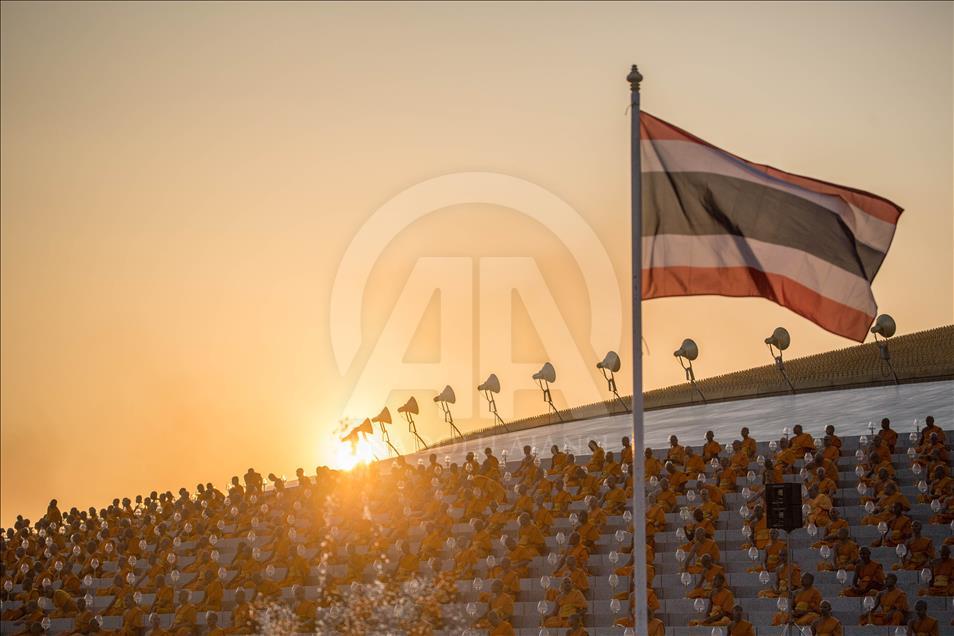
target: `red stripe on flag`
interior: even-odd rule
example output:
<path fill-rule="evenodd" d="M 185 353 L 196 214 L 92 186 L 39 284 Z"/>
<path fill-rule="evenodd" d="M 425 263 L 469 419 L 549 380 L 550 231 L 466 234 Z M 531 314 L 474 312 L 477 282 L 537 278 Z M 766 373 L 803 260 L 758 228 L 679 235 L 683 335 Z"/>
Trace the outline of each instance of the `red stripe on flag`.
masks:
<path fill-rule="evenodd" d="M 780 170 L 771 166 L 755 163 L 728 152 L 682 129 L 643 111 L 640 118 L 641 139 L 654 140 L 675 140 L 692 142 L 707 146 L 732 157 L 769 176 L 814 192 L 839 197 L 860 210 L 885 222 L 896 224 L 904 209 L 886 199 L 868 192 Z"/>
<path fill-rule="evenodd" d="M 746 267 L 718 268 L 676 267 L 642 269 L 643 299 L 679 296 L 714 295 L 733 297 L 763 297 L 791 310 L 834 334 L 863 342 L 874 317 L 822 295 L 787 277 Z"/>

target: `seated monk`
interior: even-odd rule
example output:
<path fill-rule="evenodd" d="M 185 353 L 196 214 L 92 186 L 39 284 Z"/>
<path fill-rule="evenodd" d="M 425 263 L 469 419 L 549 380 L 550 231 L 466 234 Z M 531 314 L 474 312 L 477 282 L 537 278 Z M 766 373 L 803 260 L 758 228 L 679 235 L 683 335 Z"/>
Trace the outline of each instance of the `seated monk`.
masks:
<path fill-rule="evenodd" d="M 646 537 L 652 537 L 658 532 L 666 532 L 666 510 L 656 501 L 656 495 L 649 494 L 646 499 L 646 503 L 650 504 L 646 511 Z"/>
<path fill-rule="evenodd" d="M 551 445 L 551 461 L 549 469 L 547 470 L 547 474 L 552 476 L 561 474 L 567 460 L 567 455 L 561 451 L 557 445 Z"/>
<path fill-rule="evenodd" d="M 205 570 L 203 577 L 203 587 L 204 593 L 202 601 L 198 605 L 199 610 L 214 611 L 221 611 L 224 592 L 224 587 L 222 582 L 216 574 L 210 570 Z"/>
<path fill-rule="evenodd" d="M 919 446 L 924 445 L 929 442 L 932 436 L 936 436 L 938 441 L 943 444 L 946 443 L 945 431 L 935 424 L 934 416 L 928 416 L 925 421 L 925 428 L 921 430 L 921 435 L 918 442 Z"/>
<path fill-rule="evenodd" d="M 887 445 L 891 454 L 895 453 L 898 436 L 897 432 L 890 428 L 890 418 L 883 418 L 881 421 L 881 430 L 878 432 L 882 439 Z"/>
<path fill-rule="evenodd" d="M 164 630 L 161 626 L 161 615 L 152 612 L 148 617 L 148 629 L 144 632 L 150 636 L 172 636 L 171 631 Z M 98 628 L 98 623 L 94 621 L 94 625 Z M 229 630 L 235 633 L 243 633 L 241 632 L 234 632 L 234 630 Z M 100 631 L 99 629 L 89 631 Z M 251 631 L 244 633 L 252 633 Z"/>
<path fill-rule="evenodd" d="M 742 473 L 746 472 L 751 461 L 751 457 L 739 440 L 735 440 L 732 444 L 733 451 L 729 458 L 729 463 L 737 472 Z"/>
<path fill-rule="evenodd" d="M 697 508 L 692 511 L 690 520 L 684 528 L 685 535 L 688 537 L 694 536 L 696 528 L 703 529 L 707 537 L 714 537 L 715 533 L 715 526 L 712 520 L 706 518 L 701 508 Z"/>
<path fill-rule="evenodd" d="M 573 500 L 573 495 L 565 489 L 562 481 L 556 480 L 553 485 L 554 490 L 551 495 L 552 509 L 552 513 L 554 517 L 566 517 L 569 513 L 568 509 Z"/>
<path fill-rule="evenodd" d="M 849 526 L 847 522 L 840 514 L 838 508 L 833 508 L 829 513 L 831 522 L 825 529 L 825 533 L 824 537 L 812 545 L 813 548 L 819 548 L 823 545 L 833 546 L 837 542 L 839 532 L 843 529 L 848 530 Z"/>
<path fill-rule="evenodd" d="M 234 599 L 234 605 L 231 614 L 231 623 L 232 627 L 227 631 L 232 634 L 251 634 L 255 632 L 255 628 L 253 620 L 254 613 L 252 605 L 246 599 L 245 591 L 241 588 L 236 591 Z"/>
<path fill-rule="evenodd" d="M 686 457 L 685 471 L 689 479 L 696 479 L 698 475 L 704 473 L 706 468 L 706 464 L 700 455 L 696 454 L 691 447 L 685 447 Z"/>
<path fill-rule="evenodd" d="M 756 457 L 757 453 L 757 443 L 755 439 L 750 436 L 750 432 L 747 427 L 743 427 L 740 431 L 741 440 L 742 447 L 751 459 Z"/>
<path fill-rule="evenodd" d="M 607 479 L 607 491 L 603 496 L 603 502 L 602 500 L 603 510 L 609 515 L 621 515 L 624 511 L 631 498 L 617 478 L 612 476 Z"/>
<path fill-rule="evenodd" d="M 225 636 L 227 632 L 218 625 L 218 614 L 213 611 L 206 612 L 206 636 Z"/>
<path fill-rule="evenodd" d="M 737 471 L 731 464 L 729 458 L 722 458 L 721 463 L 721 468 L 718 474 L 718 485 L 724 496 L 737 491 L 737 482 L 739 475 Z"/>
<path fill-rule="evenodd" d="M 932 562 L 930 566 L 931 574 L 931 579 L 927 588 L 921 588 L 918 592 L 918 596 L 950 596 L 954 595 L 954 559 L 951 558 L 951 550 L 949 545 L 942 545 L 940 552 L 940 557 Z"/>
<path fill-rule="evenodd" d="M 870 548 L 864 547 L 860 549 L 859 560 L 855 563 L 854 576 L 851 585 L 840 594 L 848 597 L 863 597 L 883 589 L 885 579 L 883 566 L 871 559 Z"/>
<path fill-rule="evenodd" d="M 860 621 L 860 625 L 901 625 L 906 622 L 907 614 L 909 610 L 906 593 L 901 589 L 897 587 L 897 576 L 893 573 L 886 576 L 884 589 L 879 592 L 876 598 L 874 607 L 866 613 L 862 615 Z"/>
<path fill-rule="evenodd" d="M 787 438 L 783 437 L 778 443 L 778 449 L 773 460 L 775 464 L 781 471 L 784 474 L 792 471 L 795 463 L 798 459 L 801 459 L 804 453 L 800 453 L 792 447 L 791 443 Z"/>
<path fill-rule="evenodd" d="M 570 578 L 564 578 L 561 584 L 560 593 L 552 611 L 543 618 L 543 627 L 569 627 L 572 616 L 585 614 L 588 604 L 586 599 L 582 592 L 574 587 Z"/>
<path fill-rule="evenodd" d="M 53 610 L 49 617 L 54 618 L 59 618 L 74 616 L 78 611 L 77 605 L 72 595 L 64 589 L 61 588 L 56 590 L 52 594 L 52 598 Z"/>
<path fill-rule="evenodd" d="M 681 470 L 685 467 L 686 459 L 685 448 L 679 444 L 678 439 L 674 434 L 669 439 L 670 446 L 667 451 L 666 460 L 674 464 Z"/>
<path fill-rule="evenodd" d="M 515 632 L 510 619 L 502 616 L 495 611 L 492 611 L 487 614 L 487 621 L 488 636 L 514 636 Z"/>
<path fill-rule="evenodd" d="M 669 486 L 669 490 L 675 493 L 682 494 L 685 492 L 685 486 L 689 479 L 686 473 L 679 470 L 674 462 L 668 461 L 665 466 L 665 471 Z"/>
<path fill-rule="evenodd" d="M 492 625 L 490 614 L 496 614 L 498 618 L 504 621 L 509 621 L 512 617 L 514 613 L 514 596 L 504 589 L 503 581 L 495 579 L 491 585 L 491 590 L 480 595 L 480 601 L 487 604 L 487 610 L 483 617 L 476 622 L 475 627 L 486 629 Z"/>
<path fill-rule="evenodd" d="M 773 620 L 773 625 L 777 626 L 787 624 L 791 621 L 800 626 L 813 625 L 821 616 L 821 609 L 822 597 L 820 592 L 813 586 L 814 578 L 812 574 L 806 572 L 801 578 L 801 588 L 795 593 L 791 612 L 777 612 Z"/>
<path fill-rule="evenodd" d="M 909 633 L 913 636 L 939 636 L 939 621 L 927 615 L 927 603 L 923 600 L 918 600 L 915 605 L 915 615 L 908 623 Z"/>
<path fill-rule="evenodd" d="M 131 636 L 141 634 L 143 630 L 144 618 L 144 612 L 135 601 L 132 592 L 127 592 L 124 601 L 124 605 L 127 609 L 123 612 L 122 619 L 122 634 Z"/>
<path fill-rule="evenodd" d="M 401 548 L 401 556 L 399 559 L 395 575 L 398 580 L 405 580 L 410 578 L 416 576 L 420 567 L 420 560 L 419 555 L 411 551 L 411 546 L 409 542 L 403 542 Z"/>
<path fill-rule="evenodd" d="M 934 467 L 931 473 L 932 479 L 931 479 L 928 492 L 918 496 L 918 501 L 922 503 L 929 503 L 935 499 L 944 499 L 954 494 L 954 478 L 950 477 L 942 464 Z"/>
<path fill-rule="evenodd" d="M 841 438 L 836 435 L 834 426 L 829 424 L 825 429 L 825 439 L 830 440 L 831 444 L 835 446 L 839 449 L 843 448 L 842 447 L 842 442 Z"/>
<path fill-rule="evenodd" d="M 832 615 L 832 609 L 831 604 L 827 601 L 822 601 L 820 605 L 820 616 L 812 626 L 815 636 L 844 636 L 843 628 L 840 621 Z"/>
<path fill-rule="evenodd" d="M 563 564 L 554 571 L 554 576 L 562 578 L 569 577 L 575 588 L 585 593 L 589 591 L 589 573 L 585 565 L 578 564 L 574 556 L 568 554 Z M 548 600 L 556 600 L 556 589 L 551 588 L 547 593 Z"/>
<path fill-rule="evenodd" d="M 836 435 L 834 426 L 828 425 L 825 430 L 822 447 L 823 447 L 822 454 L 825 458 L 835 461 L 841 456 L 842 440 Z"/>
<path fill-rule="evenodd" d="M 515 568 L 511 567 L 511 563 L 509 559 L 505 557 L 487 573 L 489 578 L 499 579 L 502 582 L 504 590 L 512 595 L 516 595 L 520 590 L 520 586 L 521 572 Z"/>
<path fill-rule="evenodd" d="M 809 489 L 816 488 L 819 493 L 823 493 L 830 498 L 836 497 L 838 487 L 836 482 L 828 476 L 828 471 L 823 467 L 817 464 L 813 464 L 813 468 L 808 479 L 806 484 Z"/>
<path fill-rule="evenodd" d="M 687 598 L 708 598 L 714 586 L 714 581 L 715 577 L 720 575 L 725 576 L 725 568 L 721 565 L 714 562 L 709 554 L 704 554 L 700 560 L 701 570 L 695 577 L 695 587 L 687 592 Z"/>
<path fill-rule="evenodd" d="M 631 445 L 629 437 L 625 436 L 621 440 L 620 463 L 632 466 L 633 462 L 633 449 Z"/>
<path fill-rule="evenodd" d="M 653 477 L 658 477 L 662 470 L 663 464 L 659 459 L 654 456 L 652 448 L 646 447 L 644 455 L 644 472 L 647 480 Z"/>
<path fill-rule="evenodd" d="M 689 626 L 701 626 L 728 625 L 731 621 L 732 613 L 735 606 L 735 599 L 733 593 L 727 588 L 724 575 L 718 575 L 713 582 L 713 588 L 709 596 L 707 612 L 705 618 L 690 620 Z"/>
<path fill-rule="evenodd" d="M 172 587 L 166 585 L 165 579 L 163 575 L 156 576 L 156 594 L 150 612 L 160 614 L 172 613 L 174 608 L 174 591 Z"/>
<path fill-rule="evenodd" d="M 718 457 L 722 449 L 721 444 L 714 440 L 714 432 L 710 430 L 706 432 L 705 437 L 706 441 L 702 449 L 702 458 L 704 463 L 709 463 L 714 458 Z"/>
<path fill-rule="evenodd" d="M 190 634 L 197 620 L 198 608 L 190 602 L 191 593 L 187 590 L 180 590 L 178 599 L 177 608 L 175 612 L 170 631 L 175 632 L 180 629 L 187 629 Z"/>
<path fill-rule="evenodd" d="M 922 525 L 920 521 L 914 521 L 911 526 L 912 530 L 912 535 L 905 543 L 905 553 L 900 563 L 895 564 L 892 568 L 894 570 L 919 570 L 927 566 L 935 557 L 935 549 L 931 538 L 922 536 Z"/>
<path fill-rule="evenodd" d="M 755 636 L 755 629 L 752 623 L 743 619 L 743 609 L 740 604 L 733 607 L 730 623 L 728 626 L 728 636 Z"/>
<path fill-rule="evenodd" d="M 591 439 L 588 443 L 588 447 L 591 452 L 591 458 L 586 467 L 588 472 L 602 472 L 605 459 L 605 451 L 596 441 Z"/>
<path fill-rule="evenodd" d="M 659 483 L 659 489 L 655 495 L 657 503 L 662 507 L 664 513 L 669 513 L 673 512 L 677 504 L 677 499 L 675 491 L 670 488 L 669 479 L 663 478 Z"/>
<path fill-rule="evenodd" d="M 824 528 L 831 524 L 830 512 L 834 507 L 831 498 L 823 492 L 819 492 L 819 490 L 816 486 L 812 486 L 809 490 L 806 502 L 810 507 L 810 511 L 808 517 L 808 522 L 813 524 L 817 527 Z"/>
<path fill-rule="evenodd" d="M 763 570 L 770 572 L 775 572 L 780 562 L 780 555 L 785 554 L 788 546 L 787 542 L 779 538 L 779 534 L 778 530 L 773 528 L 769 532 L 770 540 L 763 548 L 763 556 L 761 564 L 749 568 L 748 572 L 753 573 L 757 573 Z"/>
<path fill-rule="evenodd" d="M 798 589 L 802 579 L 802 573 L 797 563 L 790 563 L 787 557 L 787 553 L 782 553 L 779 558 L 779 562 L 777 567 L 774 572 L 775 576 L 775 583 L 773 587 L 768 589 L 763 590 L 758 593 L 759 598 L 776 598 L 788 596 L 790 590 Z"/>
<path fill-rule="evenodd" d="M 807 451 L 814 451 L 814 440 L 810 434 L 803 431 L 803 427 L 799 424 L 793 427 L 793 437 L 791 441 L 791 445 L 793 452 L 803 455 Z"/>
<path fill-rule="evenodd" d="M 912 520 L 904 512 L 903 506 L 900 502 L 896 502 L 892 509 L 893 516 L 887 522 L 887 532 L 881 537 L 872 543 L 872 547 L 878 547 L 883 545 L 887 547 L 895 547 L 900 544 L 906 543 L 912 534 Z"/>
<path fill-rule="evenodd" d="M 895 509 L 896 504 L 900 505 L 903 512 L 910 510 L 910 504 L 907 498 L 898 490 L 897 486 L 892 480 L 885 484 L 883 493 L 879 496 L 877 501 L 874 505 L 875 510 L 861 519 L 862 523 L 866 525 L 877 525 L 882 522 L 888 523 L 896 516 Z"/>
<path fill-rule="evenodd" d="M 752 531 L 748 541 L 742 544 L 742 549 L 747 549 L 753 545 L 760 550 L 766 549 L 771 539 L 771 534 L 767 524 L 767 518 L 764 513 L 763 507 L 759 503 L 755 508 L 751 517 L 747 523 L 748 528 Z"/>
<path fill-rule="evenodd" d="M 713 490 L 718 491 L 717 487 L 712 489 L 703 487 L 699 492 L 702 502 L 698 508 L 702 511 L 706 519 L 710 520 L 713 524 L 717 524 L 721 513 L 725 508 L 723 504 L 719 501 L 714 500 L 712 494 Z"/>
<path fill-rule="evenodd" d="M 713 562 L 717 563 L 721 562 L 719 549 L 715 541 L 707 536 L 703 528 L 696 528 L 693 538 L 690 542 L 682 547 L 686 552 L 686 559 L 682 570 L 694 573 L 700 573 L 702 570 L 702 556 L 709 555 Z"/>

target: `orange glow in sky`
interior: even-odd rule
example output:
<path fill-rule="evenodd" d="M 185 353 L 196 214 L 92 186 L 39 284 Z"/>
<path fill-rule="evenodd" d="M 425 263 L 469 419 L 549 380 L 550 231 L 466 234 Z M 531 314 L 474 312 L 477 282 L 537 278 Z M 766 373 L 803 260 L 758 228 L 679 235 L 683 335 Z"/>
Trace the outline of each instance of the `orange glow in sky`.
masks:
<path fill-rule="evenodd" d="M 55 497 L 63 509 L 107 506 L 113 498 L 225 481 L 253 467 L 263 474 L 313 473 L 319 463 L 345 469 L 386 454 L 378 431 L 354 453 L 335 436 L 336 421 L 373 417 L 387 404 L 393 417 L 392 440 L 402 451 L 414 451 L 414 441 L 396 409 L 413 394 L 419 402 L 418 431 L 428 444 L 450 433 L 433 396 L 447 383 L 458 393 L 452 416 L 464 432 L 493 423 L 475 387 L 494 371 L 503 387 L 498 404 L 517 418 L 546 411 L 529 371 L 558 356 L 556 335 L 571 343 L 597 395 L 606 397 L 594 332 L 621 352 L 620 393 L 630 391 L 629 90 L 624 78 L 633 62 L 642 70 L 644 109 L 746 159 L 877 193 L 905 207 L 892 247 L 873 286 L 880 310 L 892 314 L 903 334 L 954 322 L 954 51 L 952 3 L 2 3 L 0 8 L 0 523 L 8 527 L 19 513 L 35 520 Z M 485 201 L 459 201 L 399 228 L 377 229 L 374 259 L 345 286 L 361 302 L 361 312 L 346 321 L 354 346 L 333 335 L 331 307 L 335 277 L 351 242 L 379 208 L 418 183 L 467 171 L 499 173 L 537 186 L 576 211 L 605 253 L 602 281 L 623 308 L 607 328 L 597 322 L 604 313 L 547 207 L 536 219 Z M 791 359 L 852 344 L 765 300 L 700 297 L 653 300 L 643 304 L 646 389 L 683 382 L 683 372 L 671 354 L 687 336 L 700 344 L 695 373 L 700 379 L 771 362 L 762 340 L 780 325 L 792 334 Z M 427 258 L 445 283 L 438 292 L 422 284 L 407 317 L 396 363 L 417 369 L 415 376 L 383 367 L 380 377 L 406 382 L 386 395 L 356 396 L 347 408 L 420 261 Z M 553 398 L 561 408 L 575 400 L 568 363 L 558 363 Z M 537 298 L 511 291 L 511 283 L 548 292 Z"/>

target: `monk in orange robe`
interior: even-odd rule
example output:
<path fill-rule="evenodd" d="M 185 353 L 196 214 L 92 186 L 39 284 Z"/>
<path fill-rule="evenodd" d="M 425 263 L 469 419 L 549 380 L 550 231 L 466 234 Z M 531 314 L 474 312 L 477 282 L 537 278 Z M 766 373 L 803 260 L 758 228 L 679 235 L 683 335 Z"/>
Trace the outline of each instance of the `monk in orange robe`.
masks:
<path fill-rule="evenodd" d="M 791 441 L 791 447 L 793 452 L 803 454 L 807 451 L 814 451 L 814 441 L 812 437 L 809 433 L 803 431 L 803 428 L 800 424 L 793 427 L 793 437 Z"/>
<path fill-rule="evenodd" d="M 728 625 L 731 621 L 732 612 L 735 606 L 735 599 L 733 594 L 726 585 L 724 576 L 720 575 L 713 580 L 713 588 L 710 594 L 708 610 L 706 617 L 702 619 L 694 619 L 689 622 L 689 626 L 696 626 L 703 625 L 707 626 L 716 625 Z"/>
<path fill-rule="evenodd" d="M 822 597 L 818 589 L 813 586 L 814 578 L 812 574 L 806 573 L 801 576 L 801 588 L 794 594 L 793 605 L 790 612 L 778 612 L 773 619 L 773 625 L 782 625 L 793 621 L 798 626 L 813 625 L 821 616 L 821 609 Z"/>
<path fill-rule="evenodd" d="M 743 618 L 743 609 L 741 605 L 737 605 L 733 608 L 731 620 L 728 626 L 728 636 L 755 636 L 755 629 L 753 624 Z"/>
<path fill-rule="evenodd" d="M 680 469 L 685 468 L 686 460 L 685 448 L 679 444 L 678 439 L 674 434 L 669 439 L 670 446 L 667 451 L 666 460 L 676 465 Z"/>
<path fill-rule="evenodd" d="M 869 611 L 861 616 L 860 625 L 901 625 L 905 620 L 909 610 L 906 592 L 897 587 L 897 576 L 893 573 L 886 576 L 884 589 L 879 592 L 876 598 L 874 607 Z"/>
<path fill-rule="evenodd" d="M 912 524 L 912 535 L 905 544 L 905 553 L 901 563 L 896 564 L 891 568 L 894 570 L 919 570 L 927 566 L 935 557 L 935 549 L 931 538 L 922 536 L 922 525 L 920 521 L 914 521 Z"/>
<path fill-rule="evenodd" d="M 710 430 L 706 432 L 705 437 L 706 441 L 702 449 L 702 458 L 705 463 L 710 462 L 713 458 L 717 458 L 722 449 L 721 444 L 714 440 L 714 432 Z"/>
<path fill-rule="evenodd" d="M 755 458 L 757 453 L 757 443 L 755 439 L 750 437 L 750 432 L 747 427 L 743 427 L 740 432 L 742 446 L 750 458 Z"/>
<path fill-rule="evenodd" d="M 700 564 L 700 571 L 696 576 L 696 584 L 694 588 L 687 593 L 687 598 L 708 598 L 714 586 L 714 581 L 716 576 L 721 576 L 725 577 L 725 568 L 721 565 L 714 562 L 709 554 L 704 554 L 701 559 Z"/>
<path fill-rule="evenodd" d="M 928 587 L 919 589 L 918 596 L 949 596 L 954 595 L 954 559 L 951 558 L 951 548 L 947 545 L 942 545 L 940 552 L 940 557 L 931 563 L 930 568 L 932 576 Z"/>
<path fill-rule="evenodd" d="M 927 615 L 927 603 L 923 600 L 918 600 L 915 605 L 915 615 L 908 624 L 909 632 L 915 636 L 940 636 L 939 621 Z"/>
<path fill-rule="evenodd" d="M 860 557 L 855 566 L 854 577 L 851 585 L 842 592 L 842 596 L 853 597 L 859 597 L 868 596 L 871 592 L 880 591 L 884 586 L 885 578 L 883 566 L 871 559 L 870 548 L 864 547 L 860 549 Z"/>
<path fill-rule="evenodd" d="M 561 593 L 558 598 L 551 613 L 543 618 L 543 627 L 569 627 L 571 616 L 582 615 L 586 611 L 588 604 L 586 599 L 582 592 L 574 587 L 570 578 L 564 578 L 561 584 Z"/>
<path fill-rule="evenodd" d="M 697 573 L 701 572 L 702 558 L 705 555 L 709 555 L 713 562 L 719 563 L 721 561 L 719 548 L 715 541 L 707 536 L 703 528 L 697 528 L 691 542 L 682 548 L 687 550 L 685 565 L 683 569 L 693 573 Z"/>
<path fill-rule="evenodd" d="M 822 601 L 820 605 L 820 616 L 812 626 L 814 631 L 815 636 L 843 636 L 844 632 L 843 627 L 840 621 L 832 615 L 832 609 L 831 604 L 827 601 Z"/>

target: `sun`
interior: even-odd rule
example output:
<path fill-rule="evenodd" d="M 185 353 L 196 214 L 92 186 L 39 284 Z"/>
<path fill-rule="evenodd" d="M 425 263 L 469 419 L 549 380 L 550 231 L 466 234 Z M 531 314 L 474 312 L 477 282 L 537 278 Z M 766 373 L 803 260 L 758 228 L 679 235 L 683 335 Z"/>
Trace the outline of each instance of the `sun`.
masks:
<path fill-rule="evenodd" d="M 334 468 L 341 470 L 351 470 L 360 464 L 367 464 L 376 460 L 375 450 L 371 441 L 361 436 L 356 444 L 353 453 L 351 444 L 347 442 L 340 443 L 336 449 L 334 464 Z"/>

